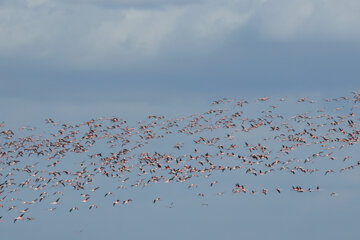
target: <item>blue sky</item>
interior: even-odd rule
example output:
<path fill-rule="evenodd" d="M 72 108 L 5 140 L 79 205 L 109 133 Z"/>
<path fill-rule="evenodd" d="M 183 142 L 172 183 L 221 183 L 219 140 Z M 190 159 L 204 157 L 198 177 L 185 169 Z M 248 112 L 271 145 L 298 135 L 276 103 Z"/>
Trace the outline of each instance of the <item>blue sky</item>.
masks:
<path fill-rule="evenodd" d="M 134 121 L 145 119 L 149 114 L 177 116 L 206 111 L 212 101 L 221 97 L 254 99 L 264 96 L 279 98 L 284 96 L 296 98 L 306 96 L 312 98 L 338 97 L 360 89 L 360 1 L 354 0 L 226 0 L 222 1 L 208 0 L 191 1 L 185 0 L 166 1 L 162 0 L 0 0 L 0 120 L 13 129 L 31 125 L 41 126 L 47 117 L 66 122 L 82 122 L 94 117 L 117 115 Z M 360 197 L 358 190 L 358 170 L 347 176 L 334 176 L 323 182 L 328 189 L 345 189 L 338 197 L 330 199 L 327 194 L 299 196 L 289 192 L 285 196 L 267 198 L 247 196 L 239 198 L 228 196 L 210 198 L 208 207 L 201 207 L 198 199 L 189 194 L 181 195 L 185 188 L 177 187 L 172 190 L 158 187 L 157 191 L 165 192 L 177 199 L 176 208 L 168 209 L 165 204 L 154 207 L 151 202 L 143 202 L 114 212 L 111 207 L 92 213 L 83 212 L 78 216 L 69 217 L 67 211 L 54 214 L 40 213 L 34 223 L 0 224 L 0 232 L 5 233 L 5 240 L 27 237 L 45 239 L 55 233 L 55 239 L 117 239 L 123 235 L 125 239 L 167 239 L 174 234 L 174 239 L 192 236 L 196 239 L 208 239 L 250 237 L 257 239 L 302 239 L 306 238 L 355 239 L 360 233 L 355 225 Z M 141 198 L 153 197 L 150 192 L 136 193 Z M 273 181 L 289 181 L 287 176 Z M 300 179 L 310 184 L 312 180 Z"/>

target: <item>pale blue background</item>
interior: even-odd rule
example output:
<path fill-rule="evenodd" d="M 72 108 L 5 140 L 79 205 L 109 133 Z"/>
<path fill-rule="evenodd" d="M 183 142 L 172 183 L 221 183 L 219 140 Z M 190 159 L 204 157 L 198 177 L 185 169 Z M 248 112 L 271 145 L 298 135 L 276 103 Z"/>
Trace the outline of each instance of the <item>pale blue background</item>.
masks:
<path fill-rule="evenodd" d="M 195 3 L 191 1 L 118 1 L 93 1 L 2 0 L 0 5 L 0 119 L 10 128 L 43 124 L 43 120 L 48 117 L 65 122 L 81 122 L 94 117 L 115 115 L 131 120 L 142 120 L 149 114 L 176 116 L 207 111 L 210 102 L 221 97 L 252 98 L 267 96 L 279 98 L 285 96 L 324 98 L 342 96 L 360 88 L 360 26 L 360 4 L 357 0 L 335 1 L 248 1 L 244 0 L 222 1 L 203 0 Z M 184 186 L 176 186 L 171 191 L 162 186 L 154 186 L 160 192 L 168 191 L 168 199 L 155 207 L 151 201 L 155 196 L 151 189 L 138 193 L 136 203 L 114 210 L 110 204 L 93 211 L 84 211 L 70 217 L 68 211 L 59 211 L 53 214 L 40 210 L 36 221 L 16 224 L 0 223 L 0 239 L 8 240 L 23 239 L 211 239 L 359 239 L 358 216 L 360 212 L 359 173 L 357 169 L 344 175 L 332 175 L 320 182 L 325 189 L 335 189 L 340 194 L 332 199 L 325 191 L 315 195 L 307 194 L 299 195 L 286 189 L 284 194 L 267 196 L 234 196 L 229 193 L 222 198 L 215 195 L 207 200 L 209 207 L 202 207 L 199 199 L 188 193 Z M 165 206 L 176 198 L 175 208 L 170 209 Z M 274 180 L 288 182 L 288 176 Z M 300 180 L 312 185 L 312 179 Z M 261 180 L 253 185 L 263 186 Z"/>

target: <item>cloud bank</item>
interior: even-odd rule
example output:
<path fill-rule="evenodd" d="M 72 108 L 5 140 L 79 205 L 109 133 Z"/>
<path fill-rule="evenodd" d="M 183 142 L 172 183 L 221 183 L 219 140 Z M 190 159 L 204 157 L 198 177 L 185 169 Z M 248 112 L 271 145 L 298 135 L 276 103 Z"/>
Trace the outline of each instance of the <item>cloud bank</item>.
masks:
<path fill-rule="evenodd" d="M 52 62 L 63 66 L 85 68 L 96 68 L 120 66 L 149 61 L 170 55 L 199 54 L 210 52 L 225 44 L 232 35 L 245 35 L 251 33 L 251 37 L 263 41 L 337 41 L 343 43 L 351 42 L 356 44 L 360 39 L 360 2 L 356 0 L 277 0 L 226 0 L 222 1 L 208 0 L 195 1 L 181 0 L 170 1 L 156 0 L 149 1 L 141 0 L 86 0 L 73 1 L 67 0 L 5 0 L 0 3 L 0 59 L 17 58 L 28 61 Z"/>

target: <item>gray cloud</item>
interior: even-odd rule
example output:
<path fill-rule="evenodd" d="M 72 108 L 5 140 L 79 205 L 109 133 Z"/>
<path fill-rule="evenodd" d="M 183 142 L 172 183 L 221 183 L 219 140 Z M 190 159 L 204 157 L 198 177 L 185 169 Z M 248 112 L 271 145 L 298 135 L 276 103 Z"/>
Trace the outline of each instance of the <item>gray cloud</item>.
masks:
<path fill-rule="evenodd" d="M 259 10 L 256 15 L 258 32 L 265 38 L 278 41 L 296 40 L 344 41 L 350 41 L 354 42 L 360 40 L 360 16 L 358 13 L 360 9 L 360 2 L 353 0 L 338 1 L 334 0 L 297 0 L 291 1 L 281 0 L 279 1 L 266 1 Z"/>
<path fill-rule="evenodd" d="M 166 1 L 160 0 L 151 1 L 139 0 L 135 1 L 97 0 L 84 1 L 15 0 L 0 2 L 0 58 L 4 59 L 17 57 L 29 61 L 51 62 L 66 68 L 101 68 L 131 65 L 149 61 L 168 55 L 199 54 L 209 52 L 225 44 L 230 35 L 237 34 L 246 34 L 245 27 L 253 32 L 256 38 L 267 41 L 346 41 L 357 42 L 360 37 L 360 2 L 353 0 L 338 1 L 334 0 L 296 0 L 292 1 L 240 0 L 227 0 L 223 1 L 207 0 L 194 2 L 177 0 L 170 4 Z"/>

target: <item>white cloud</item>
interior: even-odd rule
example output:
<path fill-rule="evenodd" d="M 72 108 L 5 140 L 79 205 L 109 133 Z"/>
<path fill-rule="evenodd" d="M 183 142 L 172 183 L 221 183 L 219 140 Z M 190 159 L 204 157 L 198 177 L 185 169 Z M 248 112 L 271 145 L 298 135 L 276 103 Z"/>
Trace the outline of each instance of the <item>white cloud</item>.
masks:
<path fill-rule="evenodd" d="M 230 33 L 245 24 L 249 17 L 247 12 L 243 13 L 236 8 L 236 1 L 225 1 L 217 3 L 213 1 L 208 1 L 198 4 L 170 5 L 161 5 L 156 8 L 105 8 L 99 7 L 95 4 L 64 4 L 57 2 L 48 2 L 44 0 L 26 0 L 22 5 L 20 0 L 13 4 L 5 4 L 0 10 L 0 49 L 2 57 L 18 55 L 32 59 L 54 60 L 55 57 L 64 63 L 74 64 L 80 66 L 84 66 L 114 63 L 124 63 L 147 59 L 172 50 L 180 52 L 182 48 L 191 50 L 198 49 L 202 51 L 215 46 Z"/>
<path fill-rule="evenodd" d="M 227 0 L 223 1 L 205 0 L 195 2 L 186 0 L 182 1 L 178 0 L 171 3 L 161 0 L 146 1 L 108 0 L 102 1 L 94 0 L 88 1 L 6 0 L 0 3 L 0 58 L 19 57 L 23 59 L 53 62 L 63 65 L 81 67 L 94 67 L 117 66 L 142 61 L 152 61 L 160 56 L 171 54 L 193 54 L 211 51 L 226 42 L 227 38 L 233 34 L 241 34 L 245 26 L 255 32 L 255 37 L 273 41 L 320 40 L 351 41 L 355 42 L 360 40 L 360 2 L 356 0 L 295 0 L 291 1 L 285 0 L 274 1 L 268 0 Z"/>
<path fill-rule="evenodd" d="M 310 0 L 304 0 L 302 1 L 270 1 L 266 3 L 259 9 L 259 13 L 257 17 L 259 18 L 259 30 L 262 35 L 268 38 L 279 40 L 287 40 L 296 38 L 300 34 L 304 31 L 304 27 L 314 12 L 314 3 Z"/>
<path fill-rule="evenodd" d="M 26 0 L 26 3 L 29 8 L 35 7 L 47 4 L 50 1 L 46 0 Z"/>
<path fill-rule="evenodd" d="M 260 9 L 254 18 L 257 18 L 257 25 L 260 35 L 267 39 L 283 41 L 292 40 L 349 41 L 355 42 L 360 40 L 360 10 L 360 1 L 354 0 L 345 0 L 341 1 L 333 0 L 295 0 L 291 1 L 283 0 L 277 1 L 267 1 Z"/>

